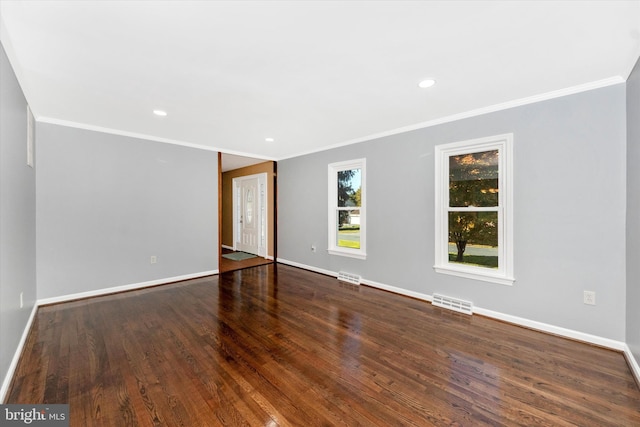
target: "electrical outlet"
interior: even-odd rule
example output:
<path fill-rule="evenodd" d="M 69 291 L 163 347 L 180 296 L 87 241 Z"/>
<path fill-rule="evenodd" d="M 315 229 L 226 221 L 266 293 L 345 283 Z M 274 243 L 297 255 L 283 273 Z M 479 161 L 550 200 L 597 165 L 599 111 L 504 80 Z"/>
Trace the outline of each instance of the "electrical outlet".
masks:
<path fill-rule="evenodd" d="M 157 257 L 155 256 L 151 256 L 150 259 L 150 263 L 152 264 L 156 264 L 157 262 Z"/>
<path fill-rule="evenodd" d="M 24 304 L 23 299 L 23 292 L 21 292 L 20 295 L 20 308 L 23 308 Z"/>
<path fill-rule="evenodd" d="M 596 296 L 594 291 L 584 291 L 583 298 L 583 299 L 584 304 L 593 305 L 597 304 L 596 303 Z"/>

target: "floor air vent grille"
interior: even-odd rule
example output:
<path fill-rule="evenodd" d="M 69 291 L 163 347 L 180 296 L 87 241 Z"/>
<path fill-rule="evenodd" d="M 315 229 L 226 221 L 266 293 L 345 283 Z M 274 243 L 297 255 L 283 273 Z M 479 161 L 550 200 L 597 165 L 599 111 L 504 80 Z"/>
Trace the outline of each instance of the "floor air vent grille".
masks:
<path fill-rule="evenodd" d="M 339 272 L 338 275 L 338 280 L 346 282 L 357 285 L 360 285 L 361 281 L 361 277 L 358 275 L 350 273 L 344 272 Z"/>
<path fill-rule="evenodd" d="M 432 304 L 436 306 L 444 308 L 471 315 L 473 312 L 473 307 L 472 302 L 458 299 L 438 294 L 434 294 Z"/>

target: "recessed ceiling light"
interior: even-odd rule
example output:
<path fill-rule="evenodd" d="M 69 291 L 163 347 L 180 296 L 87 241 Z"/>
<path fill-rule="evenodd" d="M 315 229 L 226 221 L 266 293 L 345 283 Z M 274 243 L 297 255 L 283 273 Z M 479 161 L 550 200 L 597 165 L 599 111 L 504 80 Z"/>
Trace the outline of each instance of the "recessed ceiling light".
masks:
<path fill-rule="evenodd" d="M 167 112 L 162 110 L 153 110 L 153 113 L 158 116 L 163 116 L 161 117 L 167 116 Z"/>
<path fill-rule="evenodd" d="M 436 84 L 435 80 L 431 79 L 427 79 L 422 81 L 417 85 L 421 88 L 427 88 L 431 87 Z"/>
<path fill-rule="evenodd" d="M 264 139 L 266 140 L 264 141 L 269 142 L 274 142 L 274 138 L 271 138 L 269 137 Z"/>

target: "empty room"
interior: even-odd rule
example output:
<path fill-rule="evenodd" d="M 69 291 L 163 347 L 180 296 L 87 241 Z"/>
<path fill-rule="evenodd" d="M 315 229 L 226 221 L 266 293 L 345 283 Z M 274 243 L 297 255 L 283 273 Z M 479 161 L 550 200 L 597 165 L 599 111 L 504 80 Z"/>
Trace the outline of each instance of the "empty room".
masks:
<path fill-rule="evenodd" d="M 0 0 L 0 425 L 125 426 L 640 426 L 640 0 L 612 1 L 28 1 Z"/>

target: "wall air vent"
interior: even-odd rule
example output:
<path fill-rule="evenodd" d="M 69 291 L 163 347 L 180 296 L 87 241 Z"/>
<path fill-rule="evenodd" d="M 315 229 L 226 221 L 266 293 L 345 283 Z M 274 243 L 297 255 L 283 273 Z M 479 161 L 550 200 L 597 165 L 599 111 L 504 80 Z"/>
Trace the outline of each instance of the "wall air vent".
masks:
<path fill-rule="evenodd" d="M 438 294 L 434 294 L 433 297 L 432 305 L 444 308 L 471 315 L 473 312 L 473 307 L 472 302 L 446 296 Z"/>
<path fill-rule="evenodd" d="M 341 271 L 341 272 L 338 273 L 338 280 L 346 282 L 357 285 L 360 285 L 361 281 L 361 277 L 358 275 Z"/>

